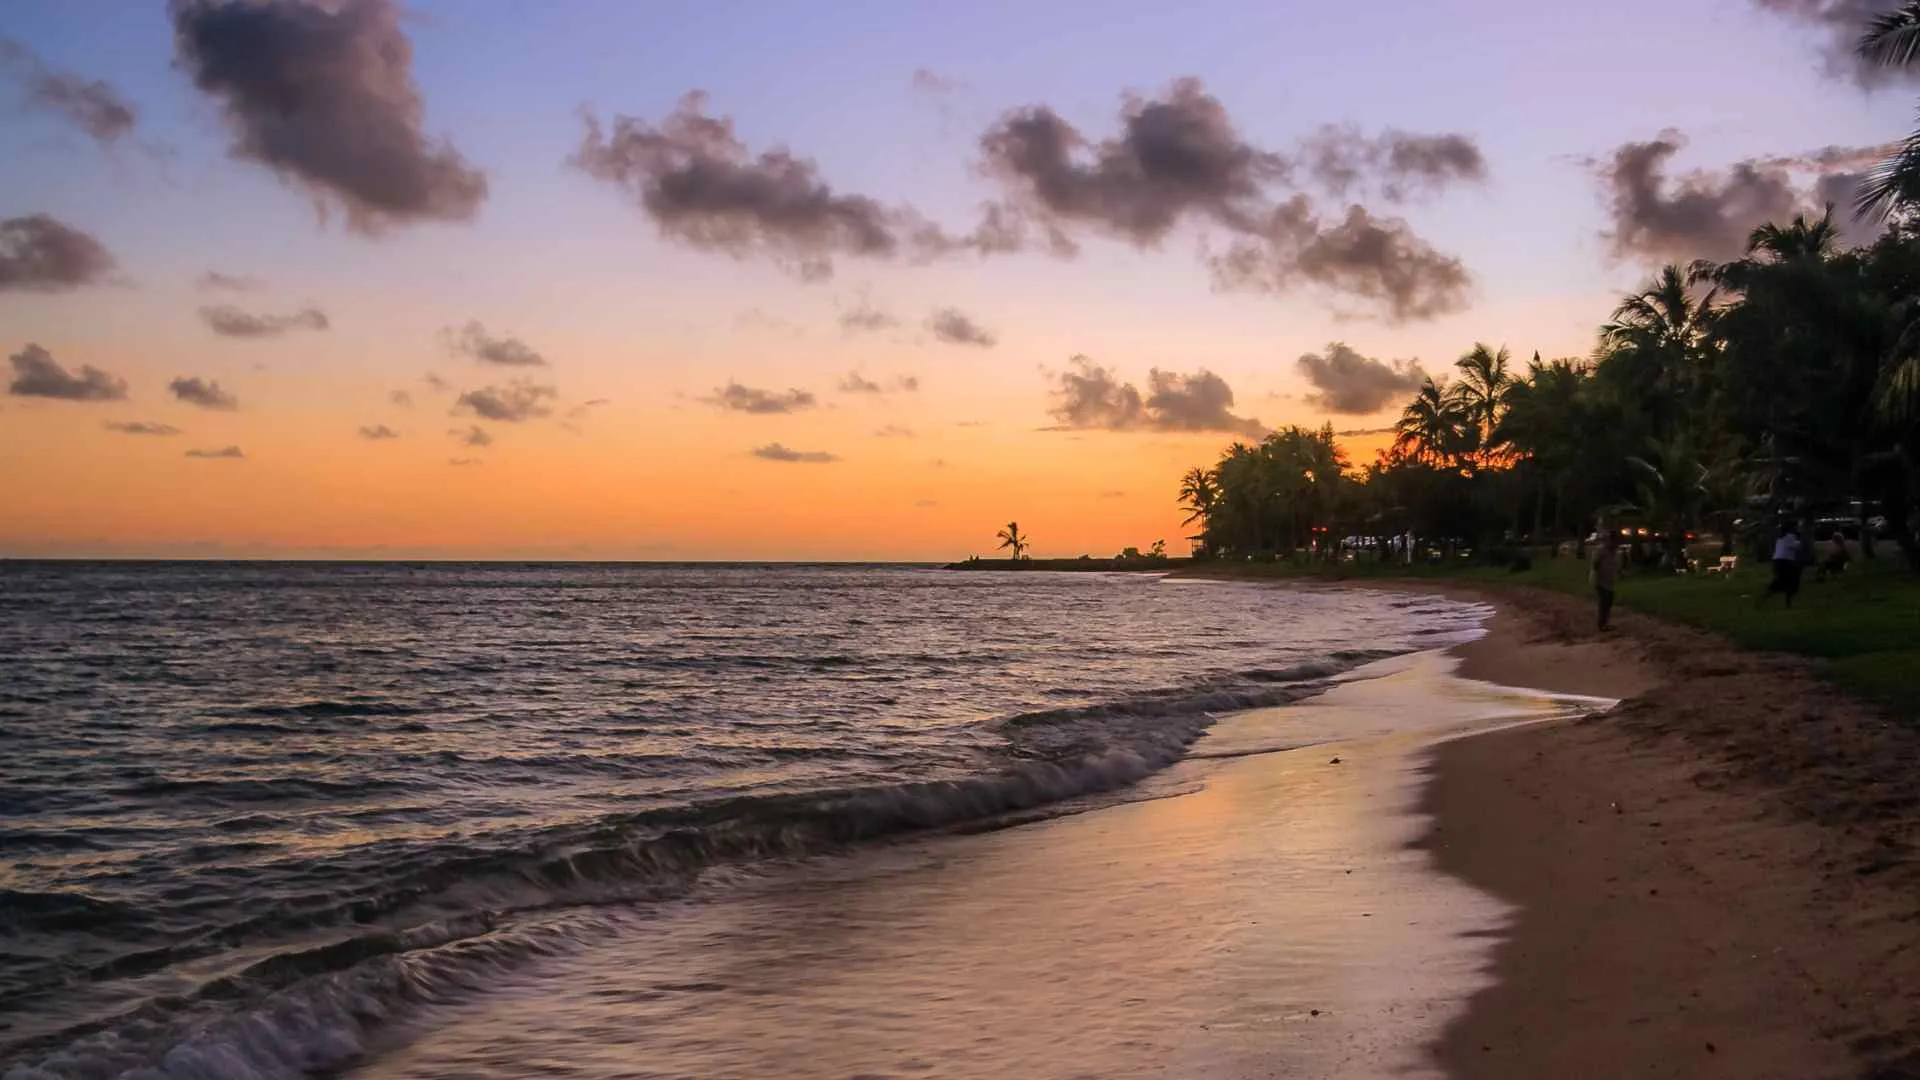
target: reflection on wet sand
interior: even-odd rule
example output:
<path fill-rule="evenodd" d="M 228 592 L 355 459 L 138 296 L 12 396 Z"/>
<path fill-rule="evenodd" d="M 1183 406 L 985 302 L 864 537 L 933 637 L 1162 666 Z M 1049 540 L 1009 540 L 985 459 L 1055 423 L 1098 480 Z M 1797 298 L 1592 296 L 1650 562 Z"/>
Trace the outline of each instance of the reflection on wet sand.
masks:
<path fill-rule="evenodd" d="M 773 876 L 715 886 L 726 895 L 662 907 L 632 932 L 587 952 L 547 962 L 497 993 L 429 1018 L 429 1026 L 360 1069 L 359 1077 L 853 1077 L 1387 1076 L 1423 1073 L 1423 1044 L 1483 980 L 1484 941 L 1506 918 L 1498 903 L 1432 871 L 1426 854 L 1405 847 L 1421 828 L 1412 811 L 1423 748 L 1447 733 L 1559 714 L 1592 703 L 1493 688 L 1450 677 L 1447 659 L 1428 654 L 1392 661 L 1310 703 L 1225 720 L 1199 749 L 1237 754 L 1264 745 L 1318 744 L 1288 752 L 1188 761 L 1159 782 L 1166 791 L 1203 779 L 1204 789 L 975 836 L 945 837 L 790 868 Z"/>

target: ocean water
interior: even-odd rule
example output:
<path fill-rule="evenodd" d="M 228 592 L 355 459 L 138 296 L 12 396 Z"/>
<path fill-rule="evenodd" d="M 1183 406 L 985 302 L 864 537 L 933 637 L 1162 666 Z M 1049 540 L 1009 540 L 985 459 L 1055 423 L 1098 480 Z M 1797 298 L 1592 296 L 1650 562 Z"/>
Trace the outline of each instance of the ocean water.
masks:
<path fill-rule="evenodd" d="M 643 940 L 672 912 L 763 889 L 776 869 L 820 865 L 941 832 L 976 832 L 1159 792 L 1151 782 L 1224 715 L 1302 700 L 1361 665 L 1469 636 L 1483 613 L 1470 605 L 1384 594 L 1095 574 L 962 574 L 898 567 L 366 564 L 0 563 L 0 1072 L 9 1077 L 299 1077 L 364 1065 L 416 1018 L 482 998 L 541 966 L 624 942 L 645 984 Z"/>

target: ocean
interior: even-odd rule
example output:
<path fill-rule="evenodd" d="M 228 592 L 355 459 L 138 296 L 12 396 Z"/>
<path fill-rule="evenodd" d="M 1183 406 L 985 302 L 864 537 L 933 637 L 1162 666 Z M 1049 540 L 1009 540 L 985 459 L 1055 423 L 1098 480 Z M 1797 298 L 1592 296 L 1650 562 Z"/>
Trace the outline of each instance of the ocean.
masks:
<path fill-rule="evenodd" d="M 298 1077 L 371 1069 L 454 1011 L 477 1008 L 540 971 L 617 951 L 613 981 L 699 1003 L 714 980 L 674 980 L 695 945 L 663 946 L 669 928 L 737 919 L 795 871 L 832 878 L 996 830 L 1025 831 L 1097 808 L 1164 798 L 1207 782 L 1194 763 L 1315 745 L 1347 734 L 1366 709 L 1294 724 L 1284 707 L 1476 632 L 1482 608 L 1433 598 L 1118 574 L 990 574 L 891 566 L 0 562 L 0 1073 L 7 1077 Z M 1214 722 L 1255 709 L 1269 717 L 1255 745 L 1209 744 Z M 697 1067 L 645 1069 L 647 1032 L 635 1029 L 623 1075 L 704 1075 Z M 800 967 L 832 938 L 800 936 L 761 959 Z M 509 1059 L 444 1075 L 569 1074 Z M 572 1036 L 605 1050 L 605 1025 Z"/>

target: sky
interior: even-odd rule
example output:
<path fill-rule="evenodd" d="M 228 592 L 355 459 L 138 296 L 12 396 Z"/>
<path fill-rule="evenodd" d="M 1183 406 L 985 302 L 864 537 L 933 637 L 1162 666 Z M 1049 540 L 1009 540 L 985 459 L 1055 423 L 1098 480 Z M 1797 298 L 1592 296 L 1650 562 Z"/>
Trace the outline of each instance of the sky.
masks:
<path fill-rule="evenodd" d="M 1604 5 L 1482 0 L 1146 4 L 1123 0 L 790 4 L 591 0 L 9 0 L 0 24 L 0 556 L 937 560 L 992 553 L 998 528 L 1017 520 L 1039 556 L 1103 555 L 1161 540 L 1183 552 L 1179 476 L 1285 424 L 1333 425 L 1357 465 L 1372 460 L 1411 389 L 1482 340 L 1524 358 L 1586 355 L 1614 303 L 1664 262 L 1736 256 L 1752 226 L 1837 200 L 1912 117 L 1914 79 L 1860 68 L 1844 46 L 1884 0 L 1620 0 Z"/>

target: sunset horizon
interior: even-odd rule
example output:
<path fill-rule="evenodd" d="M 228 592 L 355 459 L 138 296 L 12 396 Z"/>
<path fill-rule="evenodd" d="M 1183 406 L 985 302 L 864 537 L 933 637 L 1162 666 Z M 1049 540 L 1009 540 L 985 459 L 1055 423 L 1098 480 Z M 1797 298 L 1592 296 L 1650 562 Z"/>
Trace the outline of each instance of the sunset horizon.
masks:
<path fill-rule="evenodd" d="M 0 354 L 8 357 L 0 420 L 0 556 L 943 561 L 993 552 L 993 531 L 1018 519 L 1043 557 L 1103 556 L 1159 540 L 1184 555 L 1181 473 L 1271 429 L 1332 424 L 1355 468 L 1372 462 L 1422 375 L 1443 375 L 1476 341 L 1547 359 L 1586 356 L 1616 299 L 1667 261 L 1734 256 L 1755 224 L 1838 199 L 1905 124 L 1908 96 L 1891 76 L 1865 76 L 1816 2 L 1722 0 L 1678 12 L 1646 2 L 1591 13 L 1451 2 L 1402 11 L 1209 5 L 1190 15 L 1066 4 L 1026 14 L 1020 43 L 1001 40 L 1006 14 L 965 8 L 840 18 L 767 8 L 754 20 L 717 19 L 693 6 L 219 2 L 94 8 L 30 2 L 0 13 L 0 134 L 15 181 L 0 199 Z M 1046 38 L 1076 41 L 1076 63 L 1056 64 Z"/>

